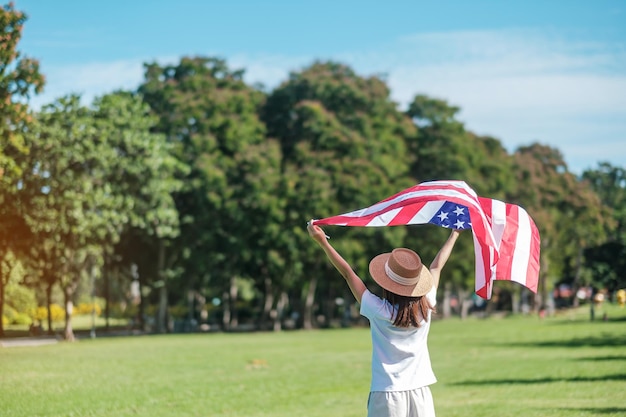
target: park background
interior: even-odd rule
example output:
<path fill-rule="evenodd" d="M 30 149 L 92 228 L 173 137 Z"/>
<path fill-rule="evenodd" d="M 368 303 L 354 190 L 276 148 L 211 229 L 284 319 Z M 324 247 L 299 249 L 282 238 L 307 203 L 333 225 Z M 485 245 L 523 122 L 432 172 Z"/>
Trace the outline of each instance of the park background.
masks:
<path fill-rule="evenodd" d="M 433 179 L 465 180 L 480 195 L 522 205 L 535 220 L 542 237 L 540 285 L 537 295 L 513 283 L 498 282 L 489 302 L 473 296 L 474 257 L 471 237 L 463 234 L 443 275 L 437 318 L 448 332 L 435 343 L 443 361 L 450 357 L 465 358 L 440 370 L 454 382 L 454 370 L 465 369 L 469 356 L 484 368 L 466 370 L 480 376 L 460 379 L 442 389 L 460 397 L 444 405 L 449 416 L 471 404 L 489 415 L 501 415 L 503 403 L 466 398 L 468 386 L 476 393 L 506 384 L 505 395 L 538 396 L 549 385 L 552 401 L 515 408 L 517 415 L 544 409 L 544 415 L 618 415 L 625 410 L 616 400 L 624 375 L 613 370 L 623 364 L 623 314 L 617 294 L 626 286 L 626 169 L 624 165 L 623 74 L 614 68 L 623 60 L 623 30 L 609 25 L 610 43 L 585 45 L 606 77 L 590 95 L 587 88 L 562 98 L 566 101 L 589 97 L 587 113 L 573 117 L 552 101 L 543 108 L 539 84 L 521 82 L 503 94 L 530 88 L 531 106 L 554 110 L 555 126 L 570 118 L 576 140 L 550 143 L 552 131 L 533 124 L 533 134 L 517 143 L 469 128 L 472 110 L 457 106 L 453 89 L 441 96 L 397 88 L 391 60 L 388 69 L 367 72 L 318 50 L 309 62 L 295 65 L 268 85 L 247 78 L 247 67 L 234 65 L 220 54 L 180 50 L 176 59 L 145 59 L 135 85 L 122 84 L 103 91 L 69 87 L 59 93 L 59 85 L 84 85 L 83 73 L 65 73 L 51 60 L 52 80 L 64 79 L 47 90 L 46 63 L 24 47 L 38 42 L 21 42 L 35 6 L 27 1 L 3 7 L 1 23 L 5 34 L 0 43 L 1 142 L 0 155 L 0 337 L 49 341 L 82 339 L 87 343 L 39 346 L 37 353 L 20 347 L 1 351 L 3 381 L 21 388 L 13 398 L 2 398 L 14 415 L 46 415 L 28 396 L 41 394 L 52 405 L 55 394 L 47 388 L 66 368 L 115 378 L 106 364 L 120 361 L 135 372 L 131 385 L 144 378 L 154 382 L 166 406 L 184 407 L 167 382 L 180 369 L 214 368 L 214 386 L 242 388 L 268 378 L 284 389 L 290 375 L 305 374 L 308 368 L 283 368 L 271 379 L 279 361 L 298 351 L 336 369 L 338 379 L 358 370 L 359 382 L 347 391 L 332 391 L 318 372 L 319 396 L 308 399 L 311 409 L 328 393 L 327 407 L 337 406 L 347 394 L 351 405 L 360 406 L 358 393 L 368 391 L 366 326 L 344 283 L 306 235 L 305 221 L 363 208 L 414 184 Z M 446 230 L 431 226 L 368 229 L 327 227 L 336 248 L 367 278 L 367 259 L 396 245 L 414 248 L 428 261 L 446 238 Z M 112 388 L 102 397 L 90 392 L 86 374 L 65 384 L 62 393 L 78 390 L 86 399 L 69 408 L 61 403 L 47 415 L 107 415 L 118 405 L 122 413 L 154 414 L 165 405 L 155 398 L 141 405 Z M 211 335 L 138 338 L 136 342 L 94 336 L 206 332 Z M 600 2 L 598 7 L 616 23 L 623 14 L 618 2 Z M 588 69 L 584 54 L 561 64 L 577 75 Z M 226 402 L 214 414 L 251 415 L 250 410 Z M 590 393 L 577 403 L 562 397 L 563 386 L 577 383 L 575 393 Z M 430 71 L 416 86 L 440 83 L 447 72 Z M 181 390 L 196 394 L 202 375 L 192 375 Z M 53 33 L 44 33 L 42 53 L 59 47 Z M 194 403 L 186 414 L 200 415 L 214 404 Z M 284 403 L 293 404 L 308 380 L 293 379 L 296 394 Z M 169 373 L 142 374 L 161 361 Z M 341 362 L 332 350 L 354 354 L 354 361 Z M 605 127 L 594 132 L 580 126 L 586 119 Z M 96 78 L 107 79 L 105 70 L 90 66 Z M 498 363 L 497 370 L 479 353 L 483 350 Z M 507 121 L 524 113 L 512 105 Z M 59 359 L 48 366 L 41 353 Z M 243 353 L 233 348 L 240 342 L 250 348 Z M 246 329 L 275 331 L 241 335 Z M 599 114 L 600 103 L 616 106 Z M 89 357 L 105 366 L 89 368 Z M 286 329 L 310 329 L 306 332 L 277 332 Z M 324 342 L 323 355 L 313 340 Z M 146 353 L 144 367 L 136 363 Z M 276 350 L 281 343 L 293 350 Z"/>

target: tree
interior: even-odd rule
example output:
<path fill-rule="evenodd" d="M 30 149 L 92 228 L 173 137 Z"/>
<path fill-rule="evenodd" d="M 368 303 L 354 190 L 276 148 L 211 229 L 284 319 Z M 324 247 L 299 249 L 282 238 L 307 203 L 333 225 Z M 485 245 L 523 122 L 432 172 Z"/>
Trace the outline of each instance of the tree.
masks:
<path fill-rule="evenodd" d="M 626 262 L 626 169 L 604 162 L 599 164 L 598 169 L 588 170 L 583 173 L 582 178 L 590 183 L 602 202 L 610 210 L 606 215 L 613 221 L 612 228 L 607 231 L 606 240 L 589 246 L 585 251 L 585 263 L 592 272 L 594 284 L 600 287 L 605 287 L 612 291 L 626 287 Z"/>
<path fill-rule="evenodd" d="M 269 135 L 280 140 L 283 157 L 281 168 L 286 199 L 284 233 L 276 243 L 285 265 L 290 266 L 279 279 L 279 293 L 290 293 L 294 307 L 304 319 L 303 327 L 313 327 L 312 314 L 315 303 L 315 292 L 324 294 L 328 305 L 322 308 L 329 315 L 336 297 L 351 297 L 342 283 L 337 280 L 318 282 L 317 277 L 332 272 L 308 239 L 305 224 L 306 220 L 331 215 L 364 207 L 413 183 L 408 174 L 412 157 L 406 146 L 406 138 L 414 134 L 415 127 L 390 99 L 389 90 L 384 81 L 377 77 L 361 77 L 346 65 L 333 62 L 316 62 L 301 71 L 292 73 L 287 80 L 271 93 L 262 111 Z M 364 229 L 344 230 L 336 229 L 329 233 L 338 236 L 337 248 L 366 276 L 367 258 L 393 242 L 399 244 L 404 237 L 404 228 L 383 228 L 378 230 Z"/>
<path fill-rule="evenodd" d="M 506 150 L 498 139 L 488 136 L 480 136 L 466 130 L 462 122 L 455 119 L 460 109 L 442 100 L 418 94 L 408 107 L 407 114 L 418 127 L 417 135 L 411 139 L 409 145 L 415 157 L 411 173 L 419 182 L 438 179 L 451 179 L 467 181 L 480 195 L 496 198 L 502 198 L 513 188 L 514 179 L 511 173 L 511 159 Z"/>
<path fill-rule="evenodd" d="M 460 109 L 450 105 L 444 100 L 432 98 L 422 95 L 417 95 L 408 107 L 407 114 L 419 128 L 416 135 L 409 143 L 411 150 L 415 156 L 415 161 L 412 167 L 412 175 L 421 182 L 438 179 L 455 179 L 468 181 L 467 174 L 481 157 L 472 151 L 472 144 L 462 123 L 457 120 L 456 116 Z"/>
<path fill-rule="evenodd" d="M 602 239 L 604 231 L 607 226 L 606 217 L 603 213 L 604 209 L 597 196 L 589 187 L 588 182 L 580 182 L 573 174 L 569 172 L 561 154 L 557 149 L 536 143 L 529 146 L 521 147 L 514 153 L 514 168 L 517 178 L 517 189 L 512 195 L 513 202 L 524 206 L 535 221 L 541 235 L 541 266 L 539 288 L 539 298 L 536 303 L 537 308 L 544 307 L 547 300 L 547 282 L 550 277 L 560 281 L 573 262 L 580 265 L 582 252 L 586 246 Z M 578 267 L 574 267 L 576 276 L 579 277 L 580 271 Z M 574 278 L 575 286 L 578 279 Z"/>
<path fill-rule="evenodd" d="M 0 8 L 0 25 L 3 35 L 0 41 L 0 99 L 0 112 L 2 119 L 0 126 L 0 179 L 10 184 L 20 172 L 21 168 L 14 160 L 14 154 L 27 152 L 27 147 L 24 142 L 22 134 L 24 128 L 31 120 L 28 107 L 24 100 L 29 98 L 32 92 L 40 93 L 44 85 L 44 77 L 39 72 L 39 61 L 26 57 L 22 57 L 22 53 L 16 49 L 21 38 L 23 26 L 28 17 L 24 13 L 15 10 L 12 2 Z"/>
<path fill-rule="evenodd" d="M 119 232 L 121 237 L 114 250 L 110 246 L 105 252 L 105 266 L 104 285 L 107 302 L 106 315 L 108 320 L 109 304 L 109 287 L 111 276 L 119 275 L 121 269 L 129 270 L 134 265 L 142 265 L 142 269 L 148 271 L 157 281 L 163 272 L 154 270 L 154 259 L 158 259 L 160 245 L 166 247 L 180 233 L 180 222 L 173 195 L 182 188 L 182 181 L 178 178 L 187 172 L 187 167 L 173 155 L 173 145 L 167 142 L 164 135 L 151 132 L 158 120 L 151 112 L 140 96 L 129 92 L 119 91 L 95 99 L 93 113 L 94 123 L 101 137 L 107 138 L 108 147 L 113 148 L 115 156 L 104 174 L 104 181 L 111 185 L 111 194 L 120 196 L 129 202 L 130 209 L 124 214 L 125 220 Z"/>
<path fill-rule="evenodd" d="M 603 203 L 588 181 L 579 179 L 570 173 L 564 173 L 565 188 L 569 191 L 565 194 L 564 203 L 560 211 L 560 220 L 564 226 L 561 230 L 560 246 L 565 250 L 561 252 L 566 253 L 564 271 L 573 271 L 569 274 L 572 285 L 573 294 L 576 294 L 583 281 L 584 267 L 584 254 L 587 248 L 595 246 L 605 241 L 607 235 L 614 226 L 610 213 L 610 209 Z M 578 307 L 578 297 L 574 296 L 573 305 Z"/>
<path fill-rule="evenodd" d="M 238 325 L 236 305 L 238 284 L 242 280 L 259 278 L 259 272 L 267 271 L 272 240 L 281 230 L 275 226 L 280 222 L 281 210 L 278 169 L 280 158 L 280 149 L 275 141 L 265 139 L 265 125 L 259 120 L 258 110 L 264 99 L 263 93 L 246 85 L 243 79 L 243 71 L 230 69 L 224 60 L 202 57 L 186 58 L 177 65 L 162 67 L 155 63 L 146 65 L 146 78 L 139 90 L 160 120 L 156 130 L 166 135 L 169 141 L 176 146 L 176 155 L 191 168 L 185 179 L 186 188 L 176 195 L 176 203 L 183 219 L 182 232 L 175 248 L 182 254 L 179 264 L 187 273 L 184 287 L 188 290 L 208 288 L 223 301 L 223 324 L 226 329 Z"/>
<path fill-rule="evenodd" d="M 4 294 L 6 306 L 1 317 L 7 316 L 13 322 L 17 322 L 17 324 L 29 324 L 30 316 L 36 306 L 35 295 L 34 291 L 25 287 L 22 283 L 24 279 L 24 269 L 21 263 L 11 252 L 0 261 L 0 269 L 4 275 L 8 277 L 7 281 L 4 287 Z"/>
<path fill-rule="evenodd" d="M 22 34 L 22 29 L 27 17 L 24 13 L 14 9 L 13 2 L 0 8 L 0 27 L 3 35 L 0 39 L 0 115 L 2 119 L 0 123 L 0 262 L 3 262 L 10 249 L 17 250 L 16 243 L 23 248 L 27 246 L 28 230 L 21 216 L 22 206 L 16 195 L 19 190 L 19 177 L 23 168 L 16 159 L 28 152 L 28 148 L 24 142 L 23 133 L 32 120 L 26 103 L 32 92 L 40 93 L 44 84 L 44 77 L 40 74 L 38 61 L 25 57 L 16 49 Z M 0 317 L 2 316 L 4 301 L 4 288 L 9 278 L 7 270 L 0 270 Z M 3 325 L 0 320 L 0 338 L 4 333 Z"/>
<path fill-rule="evenodd" d="M 98 102 L 95 111 L 80 105 L 78 96 L 68 96 L 44 107 L 37 117 L 37 122 L 28 135 L 31 147 L 23 177 L 23 193 L 27 195 L 32 208 L 27 214 L 27 221 L 36 236 L 33 248 L 32 261 L 37 263 L 36 269 L 40 271 L 48 294 L 55 283 L 63 290 L 66 308 L 65 337 L 69 341 L 74 339 L 71 319 L 74 293 L 81 279 L 85 274 L 94 275 L 101 269 L 104 255 L 118 240 L 123 226 L 128 220 L 133 201 L 122 194 L 115 193 L 115 189 L 108 180 L 111 171 L 124 158 L 120 153 L 121 148 L 114 146 L 116 139 L 128 133 L 115 124 L 115 120 L 98 118 L 98 112 L 103 110 L 103 104 Z"/>
<path fill-rule="evenodd" d="M 585 171 L 582 176 L 584 180 L 588 181 L 593 189 L 598 195 L 603 203 L 607 206 L 611 208 L 611 216 L 615 221 L 615 227 L 607 238 L 611 239 L 626 242 L 626 168 L 614 166 L 606 162 L 599 164 L 597 169 Z"/>

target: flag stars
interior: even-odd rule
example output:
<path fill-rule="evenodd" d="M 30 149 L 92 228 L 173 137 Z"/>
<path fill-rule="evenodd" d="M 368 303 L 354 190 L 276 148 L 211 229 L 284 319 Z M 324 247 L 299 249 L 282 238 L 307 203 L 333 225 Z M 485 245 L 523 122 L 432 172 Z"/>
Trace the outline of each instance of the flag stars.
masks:
<path fill-rule="evenodd" d="M 464 213 L 464 208 L 462 208 L 458 206 L 457 206 L 455 210 L 453 212 L 458 216 L 463 215 Z"/>
<path fill-rule="evenodd" d="M 445 202 L 439 206 L 431 218 L 429 222 L 438 226 L 450 229 L 466 229 L 471 227 L 469 212 L 469 208 L 462 205 L 449 202 Z"/>

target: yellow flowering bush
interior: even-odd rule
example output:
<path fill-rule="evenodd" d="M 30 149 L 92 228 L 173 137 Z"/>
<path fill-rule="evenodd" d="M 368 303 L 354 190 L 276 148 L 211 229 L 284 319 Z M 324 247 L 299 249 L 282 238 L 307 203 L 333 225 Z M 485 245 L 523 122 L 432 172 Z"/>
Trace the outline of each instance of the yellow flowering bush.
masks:
<path fill-rule="evenodd" d="M 98 303 L 79 303 L 74 309 L 73 314 L 80 315 L 88 315 L 92 314 L 92 310 L 95 310 L 95 314 L 100 317 L 102 310 L 102 309 Z"/>
<path fill-rule="evenodd" d="M 50 307 L 51 320 L 54 322 L 62 322 L 65 318 L 65 309 L 57 304 L 52 303 Z M 47 321 L 48 315 L 47 308 L 44 306 L 39 306 L 33 311 L 31 315 L 34 320 L 41 322 Z"/>

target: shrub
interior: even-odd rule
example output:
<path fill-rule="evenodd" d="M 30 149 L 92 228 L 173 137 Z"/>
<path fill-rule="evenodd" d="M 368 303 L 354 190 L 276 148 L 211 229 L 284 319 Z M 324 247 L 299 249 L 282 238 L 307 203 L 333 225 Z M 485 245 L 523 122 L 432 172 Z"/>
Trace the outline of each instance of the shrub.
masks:
<path fill-rule="evenodd" d="M 137 317 L 138 313 L 139 307 L 138 305 L 122 303 L 113 303 L 110 305 L 110 309 L 109 313 L 111 318 L 133 318 Z"/>
<path fill-rule="evenodd" d="M 20 314 L 15 309 L 8 305 L 4 305 L 3 317 L 8 320 L 8 323 L 12 323 L 17 315 Z"/>
<path fill-rule="evenodd" d="M 27 313 L 37 306 L 35 291 L 29 288 L 15 284 L 7 284 L 5 295 L 6 305 L 13 308 L 17 313 Z"/>
<path fill-rule="evenodd" d="M 31 325 L 33 321 L 29 315 L 25 313 L 18 313 L 14 319 L 13 318 L 12 324 L 21 325 Z"/>
<path fill-rule="evenodd" d="M 179 305 L 175 305 L 168 308 L 168 312 L 172 318 L 185 318 L 188 316 L 188 312 L 189 310 L 188 306 Z"/>
<path fill-rule="evenodd" d="M 98 303 L 81 303 L 74 309 L 73 313 L 79 315 L 88 315 L 92 314 L 92 311 L 95 310 L 95 314 L 100 317 L 102 310 L 102 309 Z"/>
<path fill-rule="evenodd" d="M 65 318 L 65 309 L 57 304 L 51 304 L 50 308 L 51 314 L 51 320 L 54 322 L 62 322 Z M 48 315 L 47 309 L 45 306 L 41 306 L 33 310 L 30 315 L 32 319 L 41 322 L 47 321 Z"/>

